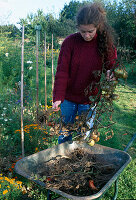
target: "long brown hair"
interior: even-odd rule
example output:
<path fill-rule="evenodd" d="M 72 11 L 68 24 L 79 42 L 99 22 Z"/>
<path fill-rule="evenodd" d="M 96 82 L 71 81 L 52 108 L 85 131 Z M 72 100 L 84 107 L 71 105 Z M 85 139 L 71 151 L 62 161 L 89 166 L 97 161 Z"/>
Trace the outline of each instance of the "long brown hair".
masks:
<path fill-rule="evenodd" d="M 87 25 L 92 24 L 97 28 L 98 42 L 98 48 L 99 52 L 102 57 L 103 63 L 109 55 L 113 52 L 114 44 L 114 32 L 110 25 L 107 23 L 106 14 L 105 10 L 104 9 L 100 3 L 92 3 L 86 5 L 80 9 L 76 17 L 77 28 L 78 27 L 81 25 Z"/>

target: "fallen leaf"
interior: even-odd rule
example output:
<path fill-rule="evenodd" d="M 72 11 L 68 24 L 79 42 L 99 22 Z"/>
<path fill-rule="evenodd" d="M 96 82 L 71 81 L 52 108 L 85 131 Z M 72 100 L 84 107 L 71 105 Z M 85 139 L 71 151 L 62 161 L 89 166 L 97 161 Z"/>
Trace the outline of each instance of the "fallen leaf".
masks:
<path fill-rule="evenodd" d="M 96 186 L 94 185 L 94 181 L 93 180 L 89 180 L 89 187 L 93 190 L 98 190 Z"/>
<path fill-rule="evenodd" d="M 76 187 L 76 189 L 79 189 L 79 183 Z"/>
<path fill-rule="evenodd" d="M 51 181 L 51 178 L 49 177 L 48 176 L 46 180 L 48 181 Z"/>

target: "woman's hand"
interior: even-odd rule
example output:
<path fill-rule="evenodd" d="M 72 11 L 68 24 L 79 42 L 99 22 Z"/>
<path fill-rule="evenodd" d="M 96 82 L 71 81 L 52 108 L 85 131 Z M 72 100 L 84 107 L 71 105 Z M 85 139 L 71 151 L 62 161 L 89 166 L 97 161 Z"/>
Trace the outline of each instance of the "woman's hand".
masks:
<path fill-rule="evenodd" d="M 116 80 L 116 76 L 115 78 L 113 71 L 112 74 L 110 70 L 107 70 L 107 74 L 106 77 L 108 81 L 112 81 Z"/>
<path fill-rule="evenodd" d="M 53 104 L 52 109 L 53 107 L 54 111 L 59 111 L 60 109 L 59 104 L 60 106 L 61 102 L 59 99 L 59 101 L 55 101 Z"/>

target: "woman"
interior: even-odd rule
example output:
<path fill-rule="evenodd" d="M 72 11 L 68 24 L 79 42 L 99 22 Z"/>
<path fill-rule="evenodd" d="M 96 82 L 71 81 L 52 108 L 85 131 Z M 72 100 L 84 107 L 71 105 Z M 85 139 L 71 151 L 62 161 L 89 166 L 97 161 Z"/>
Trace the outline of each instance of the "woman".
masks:
<path fill-rule="evenodd" d="M 106 14 L 104 10 L 100 5 L 96 3 L 92 3 L 81 8 L 77 15 L 76 21 L 79 32 L 70 35 L 66 38 L 62 44 L 58 60 L 57 72 L 56 72 L 54 88 L 53 97 L 53 110 L 59 110 L 59 105 L 61 105 L 61 111 L 63 118 L 64 123 L 73 123 L 75 118 L 76 114 L 80 115 L 83 111 L 87 111 L 90 107 L 91 103 L 89 99 L 90 96 L 97 96 L 99 88 L 97 86 L 100 80 L 101 74 L 103 72 L 107 74 L 107 78 L 111 78 L 113 75 L 112 73 L 110 77 L 110 69 L 112 69 L 115 63 L 115 59 L 117 58 L 116 51 L 115 47 L 113 45 L 113 41 L 112 32 L 110 27 L 107 23 L 106 18 Z M 71 141 L 71 135 L 66 139 Z M 59 142 L 60 144 L 63 140 Z M 88 89 L 91 88 L 91 91 Z"/>

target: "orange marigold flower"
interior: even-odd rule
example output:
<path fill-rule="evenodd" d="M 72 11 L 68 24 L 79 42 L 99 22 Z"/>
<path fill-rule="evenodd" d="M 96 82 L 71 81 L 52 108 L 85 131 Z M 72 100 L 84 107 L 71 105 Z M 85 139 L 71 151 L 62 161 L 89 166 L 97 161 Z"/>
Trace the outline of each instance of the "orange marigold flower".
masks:
<path fill-rule="evenodd" d="M 16 181 L 17 184 L 22 185 L 22 182 L 20 181 Z"/>
<path fill-rule="evenodd" d="M 3 191 L 3 195 L 4 195 L 9 192 L 8 191 L 8 190 L 7 189 Z"/>
<path fill-rule="evenodd" d="M 10 179 L 8 182 L 11 184 L 14 184 L 14 179 Z"/>
<path fill-rule="evenodd" d="M 11 168 L 14 168 L 15 167 L 15 163 L 14 162 L 11 166 Z"/>
<path fill-rule="evenodd" d="M 10 182 L 10 179 L 7 177 L 5 177 L 5 180 L 9 182 Z"/>
<path fill-rule="evenodd" d="M 16 130 L 13 132 L 18 133 L 16 132 L 21 132 L 21 130 Z"/>
<path fill-rule="evenodd" d="M 13 171 L 10 167 L 9 170 L 10 171 L 12 172 Z"/>

